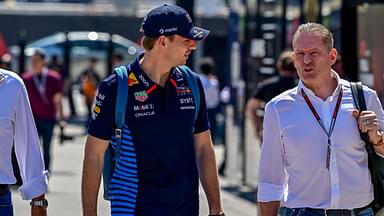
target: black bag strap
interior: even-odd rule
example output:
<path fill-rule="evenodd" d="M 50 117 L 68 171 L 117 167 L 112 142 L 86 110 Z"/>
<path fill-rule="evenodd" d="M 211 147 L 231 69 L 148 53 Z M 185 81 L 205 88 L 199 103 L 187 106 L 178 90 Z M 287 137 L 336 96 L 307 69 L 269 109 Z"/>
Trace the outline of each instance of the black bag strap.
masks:
<path fill-rule="evenodd" d="M 361 82 L 350 82 L 351 86 L 352 95 L 357 109 L 360 111 L 368 110 L 367 109 L 364 94 L 363 90 L 363 86 Z M 360 131 L 360 135 L 362 139 L 366 144 L 366 147 L 369 146 L 369 138 L 367 133 L 364 133 Z M 368 152 L 372 151 L 371 147 L 370 147 L 366 149 L 368 150 Z"/>
<path fill-rule="evenodd" d="M 362 139 L 366 144 L 365 146 L 368 154 L 368 166 L 371 174 L 371 178 L 374 189 L 374 199 L 372 207 L 375 213 L 379 210 L 384 206 L 384 198 L 383 194 L 384 190 L 384 182 L 383 180 L 384 178 L 382 169 L 384 169 L 383 162 L 379 162 L 384 160 L 379 156 L 375 152 L 372 145 L 370 145 L 369 138 L 367 133 L 362 133 L 360 130 L 360 135 Z M 360 111 L 367 110 L 364 94 L 361 81 L 356 83 L 351 82 L 351 88 L 354 101 L 356 106 Z"/>

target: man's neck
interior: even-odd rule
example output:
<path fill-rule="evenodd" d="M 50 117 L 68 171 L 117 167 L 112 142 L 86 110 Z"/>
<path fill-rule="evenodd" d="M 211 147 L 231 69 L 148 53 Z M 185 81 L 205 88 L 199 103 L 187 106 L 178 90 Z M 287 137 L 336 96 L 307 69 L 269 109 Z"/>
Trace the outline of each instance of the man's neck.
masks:
<path fill-rule="evenodd" d="M 146 53 L 140 60 L 140 65 L 145 74 L 155 83 L 160 84 L 158 85 L 164 86 L 167 81 L 169 77 L 172 66 L 168 64 L 166 60 L 163 60 L 155 55 L 151 53 Z"/>
<path fill-rule="evenodd" d="M 33 68 L 33 71 L 34 75 L 38 76 L 42 74 L 43 67 L 35 67 L 37 68 Z"/>
<path fill-rule="evenodd" d="M 319 82 L 313 82 L 305 83 L 303 82 L 305 86 L 311 90 L 316 96 L 324 100 L 333 94 L 333 93 L 337 87 L 338 83 L 336 76 L 335 77 L 333 73 L 332 74 L 328 79 L 323 79 Z"/>

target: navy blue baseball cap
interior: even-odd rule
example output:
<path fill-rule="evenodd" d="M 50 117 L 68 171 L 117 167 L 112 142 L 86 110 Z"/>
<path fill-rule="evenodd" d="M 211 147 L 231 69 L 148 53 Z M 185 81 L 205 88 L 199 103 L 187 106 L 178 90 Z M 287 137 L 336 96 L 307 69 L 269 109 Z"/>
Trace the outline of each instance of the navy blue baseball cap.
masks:
<path fill-rule="evenodd" d="M 182 8 L 178 6 L 174 5 L 165 4 L 151 10 L 144 19 L 141 25 L 140 31 L 144 33 L 144 35 L 148 37 L 152 37 L 156 38 L 162 35 L 168 36 L 176 34 L 193 40 L 203 40 L 208 36 L 209 32 L 208 30 L 194 26 L 191 18 L 187 12 Z"/>

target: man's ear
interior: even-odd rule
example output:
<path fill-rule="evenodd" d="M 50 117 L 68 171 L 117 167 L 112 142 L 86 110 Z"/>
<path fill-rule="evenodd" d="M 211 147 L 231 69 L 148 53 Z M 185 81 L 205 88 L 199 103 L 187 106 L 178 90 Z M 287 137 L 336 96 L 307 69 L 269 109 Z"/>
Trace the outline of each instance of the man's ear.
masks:
<path fill-rule="evenodd" d="M 331 64 L 332 65 L 336 62 L 337 58 L 337 50 L 334 48 L 332 48 L 330 52 L 330 56 Z"/>
<path fill-rule="evenodd" d="M 165 47 L 167 42 L 167 41 L 165 36 L 160 36 L 158 40 L 158 42 L 160 46 L 161 47 Z"/>

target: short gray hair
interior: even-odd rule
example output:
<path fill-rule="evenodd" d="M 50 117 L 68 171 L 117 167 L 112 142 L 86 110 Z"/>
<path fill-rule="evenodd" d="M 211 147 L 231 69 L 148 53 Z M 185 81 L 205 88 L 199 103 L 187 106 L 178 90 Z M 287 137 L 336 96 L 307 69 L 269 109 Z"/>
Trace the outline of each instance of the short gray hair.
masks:
<path fill-rule="evenodd" d="M 296 31 L 293 36 L 293 47 L 295 46 L 296 42 L 297 39 L 300 33 L 305 33 L 316 34 L 322 37 L 323 42 L 326 47 L 330 50 L 332 49 L 334 45 L 334 41 L 333 34 L 324 26 L 320 24 L 316 23 L 307 23 L 300 25 Z"/>

